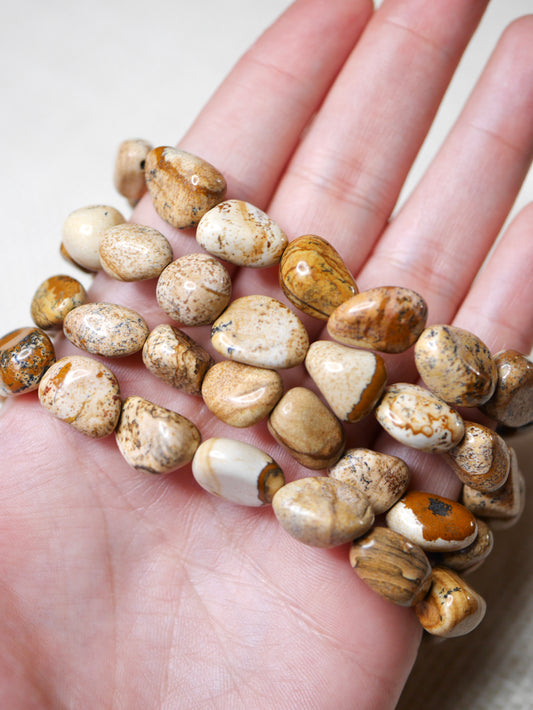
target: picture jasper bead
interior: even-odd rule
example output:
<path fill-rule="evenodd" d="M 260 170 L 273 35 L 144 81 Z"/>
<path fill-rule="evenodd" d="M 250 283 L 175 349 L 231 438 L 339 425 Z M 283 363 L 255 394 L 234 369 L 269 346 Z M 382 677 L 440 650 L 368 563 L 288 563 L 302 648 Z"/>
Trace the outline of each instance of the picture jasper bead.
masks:
<path fill-rule="evenodd" d="M 125 222 L 124 216 L 116 209 L 107 205 L 94 205 L 80 208 L 70 213 L 63 224 L 62 233 L 63 245 L 70 259 L 89 271 L 96 271 L 101 269 L 99 247 L 104 231 L 108 228 Z"/>
<path fill-rule="evenodd" d="M 222 174 L 208 162 L 188 152 L 173 147 L 161 146 L 149 151 L 145 163 L 145 179 L 154 207 L 161 218 L 178 229 L 186 228 L 195 226 L 206 212 L 224 199 L 226 192 L 226 182 Z"/>
<path fill-rule="evenodd" d="M 387 375 L 383 359 L 377 354 L 361 350 L 357 350 L 329 341 L 316 341 L 310 345 L 306 356 L 305 363 L 308 372 L 335 414 L 341 421 L 357 422 L 371 412 L 382 394 L 386 384 Z"/>
<path fill-rule="evenodd" d="M 415 342 L 425 326 L 427 315 L 427 305 L 419 294 L 406 288 L 396 287 L 378 287 L 359 293 L 337 307 L 330 316 L 327 327 L 330 335 L 334 340 L 353 347 L 360 347 L 390 353 L 404 352 Z"/>
<path fill-rule="evenodd" d="M 38 288 L 33 297 L 31 304 L 31 316 L 36 325 L 45 330 L 61 327 L 65 316 L 74 308 L 84 304 L 87 298 L 85 289 L 79 281 L 67 275 L 55 275 L 45 280 Z"/>
<path fill-rule="evenodd" d="M 112 372 L 97 360 L 83 356 L 68 356 L 59 360 L 48 369 L 39 385 L 39 398 L 42 405 L 53 415 L 89 437 L 100 438 L 112 433 L 118 422 L 121 409 L 121 401 L 118 381 Z"/>
<path fill-rule="evenodd" d="M 520 427 L 533 422 L 533 363 L 525 356 L 515 350 L 508 350 L 498 353 L 494 358 L 498 374 L 496 387 L 491 399 L 484 403 L 481 410 L 490 417 L 502 424 L 509 427 Z"/>
<path fill-rule="evenodd" d="M 365 496 L 354 488 L 334 479 L 323 477 L 309 477 L 290 482 L 277 492 L 272 503 L 274 512 L 279 522 L 286 532 L 301 542 L 313 546 L 325 548 L 334 547 L 349 542 L 363 534 L 373 525 L 374 517 L 371 506 Z"/>
<path fill-rule="evenodd" d="M 173 259 L 173 253 L 170 243 L 159 231 L 145 226 L 129 223 L 125 223 L 105 230 L 99 248 L 101 264 L 104 271 L 113 278 L 121 281 L 130 282 L 150 279 L 158 277 L 163 270 Z"/>
<path fill-rule="evenodd" d="M 511 519 L 516 518 L 523 508 L 524 493 L 522 475 L 519 469 L 515 450 L 509 447 L 510 459 L 509 473 L 505 484 L 496 490 L 491 492 L 480 491 L 468 485 L 463 485 L 462 500 L 464 504 L 477 517 Z"/>
<path fill-rule="evenodd" d="M 424 330 L 415 345 L 415 361 L 417 369 L 426 386 L 448 403 L 458 406 L 477 406 L 488 400 L 494 392 L 497 379 L 497 368 L 488 348 L 478 337 L 463 329 L 448 325 L 435 325 Z"/>
<path fill-rule="evenodd" d="M 146 158 L 152 147 L 147 141 L 140 139 L 130 139 L 122 142 L 119 147 L 115 161 L 114 176 L 114 183 L 115 187 L 120 194 L 127 198 L 131 206 L 134 206 L 140 199 L 146 191 L 145 174 L 144 176 Z"/>
<path fill-rule="evenodd" d="M 382 527 L 375 527 L 353 543 L 350 550 L 350 562 L 357 575 L 376 592 L 390 601 L 403 606 L 413 606 L 424 597 L 430 587 L 432 569 L 428 558 L 422 549 L 395 531 Z"/>
<path fill-rule="evenodd" d="M 451 449 L 461 441 L 464 433 L 464 425 L 461 416 L 438 397 L 424 388 L 417 385 L 406 383 L 397 383 L 387 387 L 375 411 L 376 418 L 383 428 L 394 438 L 403 444 L 419 450 L 430 452 L 441 452 Z"/>
<path fill-rule="evenodd" d="M 477 517 L 476 521 L 478 529 L 478 533 L 474 541 L 467 547 L 459 550 L 439 553 L 432 555 L 432 561 L 440 566 L 444 566 L 462 572 L 471 572 L 478 568 L 482 563 L 490 554 L 493 548 L 494 542 L 494 536 L 492 531 L 485 521 Z"/>
<path fill-rule="evenodd" d="M 274 495 L 285 483 L 284 474 L 277 464 L 267 453 L 247 443 L 227 438 L 211 438 L 202 443 L 195 454 L 192 464 L 193 475 L 200 486 L 209 492 L 232 502 L 242 505 L 256 507 L 271 503 Z"/>
<path fill-rule="evenodd" d="M 321 237 L 313 235 L 304 235 L 293 240 L 285 250 L 281 259 L 279 277 L 281 288 L 290 302 L 305 313 L 321 320 L 327 320 L 330 315 L 339 305 L 358 293 L 356 282 L 339 254 L 330 243 Z"/>
<path fill-rule="evenodd" d="M 81 306 L 69 312 L 65 318 L 63 326 L 64 334 L 74 345 L 90 353 L 108 357 L 117 357 L 130 355 L 141 350 L 148 335 L 149 331 L 147 324 L 139 314 L 131 309 L 120 305 L 108 303 L 90 303 Z"/>
<path fill-rule="evenodd" d="M 167 409 L 138 396 L 130 396 L 123 402 L 121 415 L 115 434 L 118 447 L 128 464 L 138 470 L 156 474 L 165 474 L 178 469 L 191 461 L 201 441 L 201 434 L 192 422 L 176 412 Z"/>
<path fill-rule="evenodd" d="M 46 371 L 55 361 L 55 353 L 53 344 L 47 334 L 38 327 L 23 327 L 10 332 L 0 338 L 0 396 L 18 395 L 37 389 L 40 379 Z"/>
<path fill-rule="evenodd" d="M 288 242 L 286 235 L 276 223 L 260 209 L 245 201 L 232 199 L 220 203 L 206 213 L 199 222 L 196 233 L 197 242 L 210 254 L 236 265 L 248 267 L 268 267 L 278 263 Z"/>

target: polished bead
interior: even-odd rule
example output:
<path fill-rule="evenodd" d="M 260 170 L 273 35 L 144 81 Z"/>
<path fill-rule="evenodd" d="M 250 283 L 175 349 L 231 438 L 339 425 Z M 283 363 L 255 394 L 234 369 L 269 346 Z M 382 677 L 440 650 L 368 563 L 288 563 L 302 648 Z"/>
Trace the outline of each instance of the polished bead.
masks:
<path fill-rule="evenodd" d="M 140 139 L 129 139 L 122 142 L 119 147 L 115 161 L 114 174 L 114 183 L 115 187 L 120 194 L 128 199 L 131 206 L 134 206 L 140 199 L 146 191 L 145 173 L 144 175 L 146 158 L 152 147 L 147 141 Z"/>
<path fill-rule="evenodd" d="M 533 422 L 533 363 L 525 356 L 515 350 L 506 350 L 494 356 L 498 374 L 496 389 L 492 397 L 481 408 L 483 412 L 500 423 L 510 427 L 520 427 Z"/>
<path fill-rule="evenodd" d="M 363 418 L 374 408 L 386 385 L 387 375 L 384 362 L 380 356 L 368 351 L 354 349 L 329 341 L 316 341 L 310 345 L 305 361 L 306 368 L 336 416 L 343 421 L 356 422 Z"/>
<path fill-rule="evenodd" d="M 465 506 L 477 516 L 485 518 L 492 518 L 513 519 L 520 513 L 523 506 L 523 494 L 521 476 L 515 451 L 509 446 L 510 460 L 510 467 L 508 476 L 504 485 L 492 492 L 486 492 L 478 490 L 468 485 L 463 486 L 462 500 Z"/>
<path fill-rule="evenodd" d="M 350 562 L 357 575 L 376 592 L 390 601 L 403 606 L 413 606 L 425 596 L 430 587 L 432 569 L 428 558 L 422 549 L 395 531 L 382 527 L 375 527 L 353 543 L 350 550 Z"/>
<path fill-rule="evenodd" d="M 397 383 L 387 387 L 379 404 L 375 410 L 375 414 L 380 424 L 391 436 L 405 445 L 427 452 L 443 452 L 457 445 L 462 439 L 464 432 L 464 426 L 462 418 L 442 400 L 427 390 L 417 385 L 405 383 Z"/>
<path fill-rule="evenodd" d="M 132 223 L 125 223 L 105 230 L 99 248 L 101 264 L 104 271 L 113 278 L 127 282 L 145 280 L 158 277 L 163 270 L 173 260 L 173 252 L 170 244 L 164 235 L 155 229 Z"/>
<path fill-rule="evenodd" d="M 448 567 L 461 572 L 471 572 L 478 568 L 482 563 L 490 554 L 493 548 L 494 542 L 494 536 L 491 529 L 483 519 L 476 519 L 478 530 L 476 538 L 469 546 L 455 551 L 443 552 L 432 556 L 437 563 L 442 566 Z"/>
<path fill-rule="evenodd" d="M 200 433 L 194 424 L 182 415 L 153 403 L 139 396 L 130 396 L 123 402 L 121 415 L 115 434 L 118 447 L 128 464 L 136 469 L 150 473 L 161 474 L 168 473 L 182 467 L 191 461 L 201 441 Z"/>
<path fill-rule="evenodd" d="M 55 361 L 55 353 L 53 344 L 47 334 L 38 327 L 23 327 L 10 332 L 0 338 L 0 395 L 5 396 L 22 394 L 37 389 L 40 379 L 46 371 Z"/>
<path fill-rule="evenodd" d="M 285 250 L 281 259 L 279 277 L 281 288 L 290 302 L 302 311 L 321 320 L 327 320 L 330 314 L 342 303 L 358 293 L 356 282 L 339 254 L 330 243 L 321 237 L 313 235 L 304 235 L 293 240 Z"/>
<path fill-rule="evenodd" d="M 62 243 L 70 259 L 84 268 L 91 271 L 101 270 L 99 247 L 104 231 L 108 228 L 125 222 L 124 216 L 113 207 L 105 205 L 93 205 L 80 208 L 70 213 L 64 222 L 62 230 Z"/>
<path fill-rule="evenodd" d="M 98 438 L 106 436 L 114 430 L 118 422 L 121 409 L 121 401 L 118 381 L 112 372 L 97 360 L 83 356 L 68 356 L 59 360 L 47 370 L 39 385 L 39 398 L 43 406 L 55 416 L 89 437 Z"/>
<path fill-rule="evenodd" d="M 141 350 L 148 335 L 149 330 L 143 318 L 136 312 L 124 306 L 108 303 L 90 303 L 81 306 L 69 312 L 65 318 L 63 326 L 64 334 L 73 344 L 89 353 L 110 357 L 116 357 L 129 355 Z"/>
<path fill-rule="evenodd" d="M 364 448 L 353 448 L 346 451 L 336 464 L 328 470 L 328 475 L 349 485 L 353 485 L 364 493 L 369 500 L 376 515 L 380 514 L 388 510 L 406 491 L 409 481 L 410 474 L 408 466 L 404 461 L 397 457 Z"/>
<path fill-rule="evenodd" d="M 79 263 L 74 260 L 68 252 L 63 242 L 61 242 L 59 250 L 60 254 L 65 261 L 72 266 L 76 267 L 79 270 L 87 274 L 93 275 L 96 269 L 89 269 L 83 266 Z"/>
<path fill-rule="evenodd" d="M 283 393 L 283 384 L 280 376 L 276 371 L 263 368 L 259 368 L 231 361 L 224 361 L 216 364 L 207 372 L 202 385 L 202 395 L 205 403 L 212 413 L 227 424 L 236 427 L 249 427 L 266 418 L 279 400 Z"/>
<path fill-rule="evenodd" d="M 45 280 L 38 288 L 33 297 L 31 304 L 31 312 L 32 318 L 38 327 L 46 330 L 60 327 L 67 313 L 74 308 L 84 304 L 87 297 L 85 289 L 79 281 L 67 275 L 56 275 Z"/>
<path fill-rule="evenodd" d="M 208 162 L 196 156 L 173 147 L 161 146 L 149 151 L 145 163 L 145 179 L 155 209 L 161 218 L 176 228 L 187 228 L 196 225 L 205 213 L 225 198 L 226 190 L 226 182 L 222 174 Z"/>
<path fill-rule="evenodd" d="M 273 500 L 273 510 L 279 522 L 286 532 L 305 544 L 323 548 L 333 547 L 349 542 L 363 534 L 373 525 L 374 517 L 371 506 L 365 496 L 354 488 L 334 479 L 323 477 L 306 477 L 287 484 L 276 493 Z"/>
<path fill-rule="evenodd" d="M 308 335 L 301 321 L 292 311 L 279 301 L 269 296 L 252 295 L 235 299 L 213 325 L 211 339 L 214 349 L 227 358 L 250 365 L 272 369 L 293 367 L 303 362 L 309 346 Z"/>
<path fill-rule="evenodd" d="M 254 446 L 240 441 L 226 438 L 212 438 L 205 441 L 199 446 L 192 463 L 193 474 L 197 482 L 208 492 L 240 505 L 256 507 L 271 503 L 274 495 L 285 483 L 284 474 L 276 463 L 268 454 Z"/>
<path fill-rule="evenodd" d="M 345 434 L 340 422 L 313 391 L 303 387 L 294 387 L 285 393 L 272 412 L 268 421 L 268 429 L 279 444 L 285 447 L 298 462 L 311 469 L 323 469 L 333 465 L 339 458 L 344 450 Z"/>
<path fill-rule="evenodd" d="M 327 327 L 329 333 L 334 340 L 353 347 L 361 347 L 391 353 L 404 352 L 415 342 L 425 326 L 427 315 L 427 306 L 419 294 L 406 288 L 396 287 L 377 287 L 360 293 L 341 304 L 330 316 Z"/>

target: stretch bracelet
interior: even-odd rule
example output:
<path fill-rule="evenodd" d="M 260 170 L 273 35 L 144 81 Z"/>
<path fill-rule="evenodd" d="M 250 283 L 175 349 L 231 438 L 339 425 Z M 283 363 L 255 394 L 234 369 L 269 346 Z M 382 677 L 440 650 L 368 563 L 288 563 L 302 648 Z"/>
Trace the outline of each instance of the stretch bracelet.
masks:
<path fill-rule="evenodd" d="M 199 251 L 176 259 L 168 240 L 158 230 L 128 222 L 114 207 L 97 205 L 76 210 L 64 221 L 61 254 L 87 272 L 102 270 L 119 281 L 157 280 L 154 290 L 161 311 L 182 327 L 211 325 L 211 348 L 223 358 L 218 362 L 185 331 L 165 322 L 150 330 L 140 313 L 116 303 L 88 303 L 85 289 L 76 279 L 63 275 L 51 276 L 36 290 L 30 309 L 35 326 L 17 329 L 0 339 L 0 393 L 6 396 L 37 390 L 41 404 L 52 414 L 88 437 L 100 438 L 114 433 L 119 451 L 132 468 L 163 475 L 191 463 L 195 480 L 206 490 L 239 505 L 271 506 L 284 531 L 305 544 L 327 548 L 350 543 L 349 560 L 356 574 L 376 592 L 396 604 L 413 607 L 424 630 L 441 637 L 460 636 L 477 627 L 487 608 L 482 597 L 460 576 L 478 567 L 492 551 L 494 530 L 515 523 L 523 512 L 525 484 L 513 449 L 491 428 L 463 418 L 455 407 L 476 407 L 505 428 L 516 429 L 533 421 L 533 365 L 524 354 L 509 350 L 493 355 L 476 335 L 451 325 L 427 325 L 427 307 L 420 294 L 405 288 L 384 285 L 361 292 L 339 253 L 322 236 L 303 235 L 289 243 L 284 231 L 258 208 L 242 200 L 227 199 L 225 178 L 207 161 L 172 147 L 153 148 L 143 140 L 130 140 L 120 146 L 115 167 L 116 188 L 133 206 L 148 189 L 158 215 L 177 229 L 194 228 Z M 111 370 L 93 355 L 115 358 L 141 352 L 147 370 L 181 392 L 200 398 L 215 416 L 236 429 L 267 421 L 272 438 L 314 474 L 286 483 L 282 469 L 266 452 L 236 439 L 214 437 L 203 441 L 197 426 L 186 417 L 136 395 L 121 399 L 119 383 Z M 409 488 L 409 468 L 401 458 L 361 447 L 346 449 L 346 428 L 370 415 L 400 444 L 442 456 L 463 483 L 461 502 Z M 231 300 L 232 282 L 225 264 L 253 268 L 278 267 L 281 288 L 292 307 L 271 296 L 251 295 Z M 402 353 L 411 348 L 423 385 L 388 382 L 384 354 Z M 303 364 L 313 384 L 285 389 L 280 371 Z M 86 354 L 56 359 L 52 337 L 61 327 L 66 337 Z M 330 337 L 312 342 L 297 310 L 324 322 Z"/>

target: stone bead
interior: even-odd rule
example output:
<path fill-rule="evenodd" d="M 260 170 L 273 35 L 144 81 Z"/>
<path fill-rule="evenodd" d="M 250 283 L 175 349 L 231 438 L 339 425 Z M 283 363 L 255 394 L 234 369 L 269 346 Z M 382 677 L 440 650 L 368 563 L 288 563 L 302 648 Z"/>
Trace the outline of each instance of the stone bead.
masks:
<path fill-rule="evenodd" d="M 427 315 L 427 305 L 418 293 L 402 287 L 378 287 L 359 293 L 343 303 L 331 314 L 327 326 L 330 336 L 337 341 L 353 347 L 360 347 L 390 353 L 404 352 L 415 342 L 425 326 Z"/>
<path fill-rule="evenodd" d="M 318 319 L 327 320 L 332 312 L 342 303 L 358 293 L 356 282 L 339 254 L 330 243 L 321 237 L 313 235 L 304 235 L 293 240 L 285 250 L 281 259 L 279 277 L 281 288 L 290 302 L 302 311 Z"/>
<path fill-rule="evenodd" d="M 364 448 L 354 448 L 346 451 L 336 464 L 328 470 L 328 475 L 349 485 L 353 485 L 364 493 L 371 503 L 375 515 L 383 513 L 396 503 L 405 492 L 409 483 L 410 473 L 407 464 L 400 458 Z"/>
<path fill-rule="evenodd" d="M 505 442 L 497 433 L 481 424 L 465 421 L 465 430 L 464 437 L 458 445 L 442 455 L 462 482 L 480 491 L 494 491 L 501 487 L 507 479 L 510 467 L 510 457 L 509 448 Z"/>
<path fill-rule="evenodd" d="M 380 356 L 368 351 L 354 349 L 329 341 L 316 341 L 310 345 L 305 361 L 307 370 L 336 416 L 343 421 L 356 422 L 363 418 L 373 410 L 386 385 L 387 375 L 384 362 Z"/>
<path fill-rule="evenodd" d="M 67 313 L 73 309 L 85 303 L 87 297 L 85 289 L 79 281 L 67 275 L 55 275 L 47 279 L 39 286 L 34 295 L 31 304 L 31 316 L 36 325 L 45 330 L 60 327 Z"/>
<path fill-rule="evenodd" d="M 505 518 L 488 517 L 486 521 L 490 526 L 493 531 L 496 531 L 509 529 L 516 525 L 520 520 L 524 511 L 526 502 L 526 486 L 525 479 L 521 471 L 519 469 L 515 474 L 518 480 L 518 495 L 517 495 L 519 502 L 517 508 L 517 512 L 512 516 Z M 512 452 L 513 457 L 514 452 Z"/>
<path fill-rule="evenodd" d="M 363 534 L 373 525 L 374 517 L 371 506 L 365 496 L 354 488 L 334 479 L 323 477 L 306 477 L 287 484 L 276 493 L 273 500 L 273 510 L 279 522 L 286 532 L 301 542 L 313 546 L 325 548 L 334 547 L 349 542 Z"/>
<path fill-rule="evenodd" d="M 10 332 L 0 338 L 0 395 L 4 396 L 17 395 L 37 389 L 40 379 L 46 371 L 55 361 L 55 353 L 53 344 L 47 334 L 38 327 L 23 327 Z"/>
<path fill-rule="evenodd" d="M 133 223 L 125 223 L 105 230 L 99 248 L 101 264 L 104 271 L 113 278 L 127 282 L 145 280 L 155 278 L 173 261 L 173 250 L 165 236 L 155 229 Z"/>
<path fill-rule="evenodd" d="M 233 199 L 222 202 L 204 214 L 197 227 L 196 236 L 197 241 L 206 251 L 219 258 L 236 265 L 248 267 L 269 267 L 278 263 L 288 242 L 287 236 L 273 220 L 260 209 L 245 201 Z"/>
<path fill-rule="evenodd" d="M 484 413 L 507 427 L 520 427 L 533 422 L 533 363 L 518 351 L 508 350 L 498 353 L 494 358 L 498 373 L 497 385 L 493 395 L 481 408 Z"/>
<path fill-rule="evenodd" d="M 147 141 L 140 139 L 129 139 L 122 142 L 119 147 L 115 161 L 114 174 L 114 184 L 119 194 L 127 198 L 131 206 L 134 206 L 140 199 L 146 191 L 145 173 L 144 175 L 146 158 L 152 147 Z"/>
<path fill-rule="evenodd" d="M 418 339 L 414 349 L 416 367 L 426 386 L 448 403 L 458 406 L 477 406 L 488 400 L 494 392 L 497 379 L 497 368 L 488 348 L 478 337 L 463 329 L 448 325 L 435 325 L 425 329 Z"/>
<path fill-rule="evenodd" d="M 284 474 L 274 460 L 265 452 L 247 443 L 225 438 L 211 438 L 202 443 L 195 454 L 192 464 L 193 475 L 200 486 L 209 492 L 232 502 L 247 506 L 258 507 L 271 503 L 274 495 L 285 483 Z"/>
<path fill-rule="evenodd" d="M 210 354 L 184 332 L 167 324 L 162 324 L 153 329 L 144 343 L 142 354 L 144 364 L 152 374 L 179 390 L 190 394 L 200 396 L 202 383 L 206 372 L 213 366 L 214 361 Z"/>
<path fill-rule="evenodd" d="M 118 381 L 114 375 L 106 366 L 94 359 L 83 356 L 68 356 L 59 360 L 47 370 L 39 385 L 39 398 L 42 405 L 56 417 L 89 437 L 100 438 L 109 435 L 117 425 L 121 409 L 121 401 Z"/>
<path fill-rule="evenodd" d="M 212 329 L 211 340 L 214 349 L 225 357 L 245 364 L 272 369 L 280 369 L 293 367 L 302 363 L 309 347 L 308 335 L 301 321 L 292 311 L 279 301 L 268 296 L 252 295 L 236 299 L 215 322 Z"/>
<path fill-rule="evenodd" d="M 397 383 L 387 387 L 379 404 L 375 410 L 375 414 L 382 427 L 394 438 L 403 444 L 419 450 L 430 452 L 443 452 L 452 448 L 460 442 L 464 433 L 464 425 L 461 416 L 439 398 L 421 386 L 405 383 Z"/>
<path fill-rule="evenodd" d="M 69 258 L 82 267 L 90 271 L 97 271 L 101 269 L 99 247 L 104 231 L 108 228 L 125 222 L 124 216 L 113 207 L 105 205 L 94 205 L 80 208 L 70 213 L 63 224 L 62 233 L 62 240 L 63 246 Z"/>
<path fill-rule="evenodd" d="M 73 344 L 89 353 L 110 357 L 116 357 L 129 355 L 141 350 L 148 335 L 149 331 L 147 324 L 139 314 L 133 310 L 124 306 L 108 303 L 90 303 L 81 306 L 69 312 L 65 318 L 63 326 L 64 334 Z"/>
<path fill-rule="evenodd" d="M 494 542 L 494 536 L 492 531 L 485 521 L 479 518 L 476 521 L 478 529 L 478 533 L 474 541 L 468 546 L 462 549 L 454 551 L 438 553 L 434 557 L 438 565 L 447 567 L 462 572 L 471 572 L 478 568 L 482 563 L 490 554 L 493 548 Z"/>
<path fill-rule="evenodd" d="M 222 174 L 206 161 L 185 151 L 173 147 L 161 146 L 149 151 L 145 163 L 145 180 L 155 208 L 160 217 L 173 226 L 179 229 L 195 226 L 206 212 L 224 199 L 226 192 L 226 182 Z"/>
<path fill-rule="evenodd" d="M 121 415 L 115 434 L 118 447 L 128 464 L 134 468 L 148 473 L 163 474 L 179 469 L 191 461 L 201 441 L 200 432 L 191 421 L 178 413 L 167 409 L 138 396 L 130 396 L 123 402 Z"/>
<path fill-rule="evenodd" d="M 160 275 L 157 285 L 156 295 L 160 308 L 172 318 L 186 326 L 197 326 L 211 324 L 226 307 L 230 300 L 232 287 L 230 276 L 224 265 L 212 256 L 202 253 L 193 253 L 181 257 L 169 264 Z"/>
<path fill-rule="evenodd" d="M 60 254 L 65 261 L 70 265 L 75 267 L 81 271 L 88 274 L 94 275 L 94 269 L 89 269 L 83 266 L 77 262 L 71 257 L 66 248 L 63 242 L 61 242 L 59 250 Z"/>
<path fill-rule="evenodd" d="M 430 587 L 432 569 L 428 558 L 422 549 L 395 531 L 382 527 L 375 527 L 362 537 L 352 543 L 349 556 L 351 565 L 358 576 L 375 591 L 383 597 L 399 605 L 406 606 L 413 606 L 425 596 Z"/>
<path fill-rule="evenodd" d="M 252 426 L 266 418 L 270 413 L 283 394 L 283 383 L 277 371 L 259 368 L 231 361 L 224 361 L 216 364 L 207 372 L 202 385 L 202 395 L 205 403 L 212 413 L 227 424 L 236 427 L 247 427 Z"/>
<path fill-rule="evenodd" d="M 433 494 L 420 491 L 409 491 L 390 509 L 386 516 L 386 520 L 388 527 L 403 535 L 408 539 L 428 551 L 447 551 L 461 549 L 471 544 L 477 535 L 477 526 L 475 517 L 467 508 L 456 501 Z"/>
<path fill-rule="evenodd" d="M 344 429 L 339 421 L 314 392 L 303 387 L 294 387 L 286 392 L 273 410 L 268 421 L 268 429 L 279 444 L 285 447 L 298 462 L 311 469 L 323 469 L 333 465 L 339 458 L 344 450 L 345 440 Z"/>
<path fill-rule="evenodd" d="M 421 626 L 430 634 L 445 638 L 457 637 L 467 634 L 476 628 L 483 619 L 486 609 L 486 604 L 483 598 L 474 590 L 453 570 L 442 567 L 434 567 L 432 574 L 432 582 L 430 590 L 427 596 L 414 607 Z"/>

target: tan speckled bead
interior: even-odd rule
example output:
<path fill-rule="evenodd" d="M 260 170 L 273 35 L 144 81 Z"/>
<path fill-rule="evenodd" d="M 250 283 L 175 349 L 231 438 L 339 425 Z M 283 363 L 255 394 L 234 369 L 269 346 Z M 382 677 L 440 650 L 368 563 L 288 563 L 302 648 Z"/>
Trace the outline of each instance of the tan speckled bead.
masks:
<path fill-rule="evenodd" d="M 263 368 L 259 368 L 231 361 L 224 361 L 216 364 L 207 372 L 202 385 L 202 394 L 204 402 L 211 412 L 227 424 L 237 427 L 246 427 L 253 426 L 267 417 L 283 394 L 283 384 L 280 376 L 276 371 Z"/>
<path fill-rule="evenodd" d="M 108 228 L 125 222 L 124 216 L 113 207 L 105 205 L 94 205 L 80 208 L 70 213 L 64 222 L 62 230 L 62 240 L 63 246 L 69 258 L 82 267 L 90 271 L 97 271 L 101 269 L 101 265 L 99 253 L 99 247 L 104 231 Z"/>
<path fill-rule="evenodd" d="M 160 146 L 150 151 L 146 157 L 145 168 L 145 180 L 155 208 L 160 217 L 173 226 L 180 229 L 195 226 L 205 213 L 225 198 L 226 190 L 226 182 L 222 174 L 208 162 L 187 152 L 168 146 Z"/>
<path fill-rule="evenodd" d="M 115 187 L 120 194 L 128 199 L 131 206 L 134 206 L 140 199 L 146 191 L 145 172 L 145 164 L 146 158 L 152 147 L 147 141 L 140 139 L 129 139 L 122 142 L 119 147 L 116 158 L 114 172 L 114 183 Z"/>
<path fill-rule="evenodd" d="M 430 590 L 427 596 L 415 606 L 415 611 L 422 626 L 427 632 L 440 637 L 449 638 L 465 635 L 475 629 L 483 619 L 486 609 L 486 604 L 483 598 L 474 590 L 455 572 L 444 567 L 434 567 L 432 574 L 432 582 Z"/>
<path fill-rule="evenodd" d="M 55 352 L 53 344 L 47 334 L 38 327 L 26 327 L 14 330 L 0 338 L 0 395 L 6 396 L 23 394 L 37 389 L 40 379 L 46 371 L 55 361 Z"/>
<path fill-rule="evenodd" d="M 100 438 L 109 435 L 117 425 L 121 409 L 121 401 L 118 381 L 110 370 L 97 360 L 83 356 L 68 356 L 59 360 L 47 370 L 39 385 L 39 398 L 43 406 L 53 415 L 89 437 Z"/>
<path fill-rule="evenodd" d="M 494 542 L 494 536 L 492 531 L 485 521 L 479 518 L 476 521 L 478 529 L 478 533 L 474 541 L 468 546 L 459 550 L 439 553 L 432 555 L 436 564 L 450 568 L 462 572 L 471 572 L 478 568 L 490 554 L 493 548 Z"/>
<path fill-rule="evenodd" d="M 191 461 L 201 441 L 200 433 L 194 424 L 182 415 L 153 403 L 139 396 L 130 396 L 123 402 L 121 415 L 115 434 L 118 447 L 128 464 L 136 469 L 150 473 L 163 474 L 179 469 Z"/>
<path fill-rule="evenodd" d="M 406 606 L 413 606 L 425 596 L 430 587 L 432 569 L 428 558 L 422 549 L 394 531 L 383 527 L 375 527 L 362 537 L 352 543 L 349 556 L 351 565 L 358 576 L 375 591 L 383 597 L 399 605 Z"/>
<path fill-rule="evenodd" d="M 170 244 L 164 235 L 155 229 L 132 223 L 125 223 L 105 230 L 99 248 L 101 264 L 104 271 L 113 278 L 127 282 L 145 280 L 158 277 L 165 267 L 169 265 L 173 259 L 173 252 Z"/>
<path fill-rule="evenodd" d="M 203 378 L 214 362 L 210 354 L 185 333 L 177 328 L 166 324 L 162 324 L 153 329 L 146 340 L 142 352 L 144 364 L 151 373 L 181 391 L 194 395 L 200 395 Z"/>
<path fill-rule="evenodd" d="M 509 350 L 498 353 L 494 358 L 498 373 L 498 378 L 496 388 L 491 399 L 484 403 L 481 410 L 490 417 L 494 418 L 500 423 L 509 427 L 520 427 L 528 424 L 533 421 L 533 363 L 521 353 L 513 350 Z"/>
<path fill-rule="evenodd" d="M 410 473 L 407 464 L 400 458 L 364 448 L 353 448 L 346 451 L 336 464 L 328 470 L 328 475 L 349 485 L 353 485 L 364 493 L 369 500 L 376 515 L 380 514 L 388 510 L 405 492 L 409 483 Z"/>
<path fill-rule="evenodd" d="M 294 387 L 285 393 L 272 412 L 268 421 L 268 429 L 277 442 L 286 448 L 297 461 L 306 467 L 317 470 L 332 466 L 339 458 L 344 450 L 345 440 L 344 429 L 339 421 L 313 391 L 303 387 Z"/>
<path fill-rule="evenodd" d="M 323 477 L 309 477 L 293 481 L 282 487 L 275 495 L 272 503 L 274 512 L 284 530 L 301 542 L 313 546 L 326 548 L 333 547 L 349 542 L 363 534 L 373 525 L 374 517 L 371 506 L 365 496 L 354 488 L 334 479 Z"/>
<path fill-rule="evenodd" d="M 135 311 L 124 306 L 108 303 L 90 303 L 78 307 L 69 312 L 65 318 L 63 326 L 63 331 L 65 335 L 73 344 L 89 353 L 110 357 L 118 357 L 130 355 L 141 350 L 148 335 L 149 329 L 143 318 Z"/>
<path fill-rule="evenodd" d="M 193 253 L 178 258 L 165 268 L 158 280 L 156 295 L 160 308 L 172 318 L 185 326 L 198 326 L 213 323 L 227 305 L 230 299 L 232 286 L 229 274 L 223 264 L 210 255 L 202 253 Z"/>
<path fill-rule="evenodd" d="M 47 279 L 39 286 L 34 295 L 31 304 L 31 315 L 36 325 L 45 330 L 57 328 L 61 326 L 67 313 L 74 308 L 84 304 L 86 300 L 86 291 L 82 284 L 72 277 L 65 275 L 55 275 Z"/>

